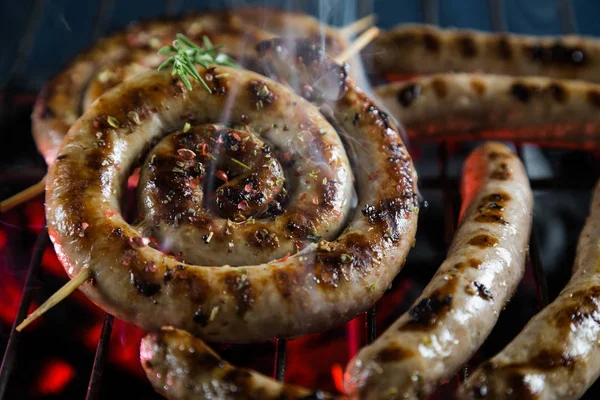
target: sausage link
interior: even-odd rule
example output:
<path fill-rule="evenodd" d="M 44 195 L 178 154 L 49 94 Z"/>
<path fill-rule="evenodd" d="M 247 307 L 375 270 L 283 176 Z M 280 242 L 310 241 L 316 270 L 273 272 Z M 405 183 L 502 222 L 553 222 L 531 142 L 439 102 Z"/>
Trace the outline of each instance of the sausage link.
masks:
<path fill-rule="evenodd" d="M 391 30 L 383 33 L 374 41 L 374 64 L 377 71 L 383 73 L 410 74 L 430 74 L 444 72 L 477 72 L 482 71 L 495 74 L 523 76 L 544 76 L 555 78 L 577 79 L 600 83 L 600 40 L 591 37 L 571 36 L 539 37 L 500 33 L 491 33 L 461 29 L 442 29 L 429 25 L 400 25 Z"/>
<path fill-rule="evenodd" d="M 516 338 L 494 357 L 480 366 L 458 391 L 458 399 L 508 399 L 567 400 L 580 398 L 600 375 L 600 294 L 600 182 L 594 190 L 590 214 L 579 239 L 572 277 L 558 297 L 531 320 Z"/>
<path fill-rule="evenodd" d="M 525 255 L 531 226 L 533 205 L 532 194 L 525 170 L 518 157 L 502 144 L 489 142 L 476 149 L 466 160 L 463 173 L 461 222 L 446 259 L 413 307 L 388 328 L 373 344 L 362 349 L 348 364 L 344 389 L 351 399 L 424 399 L 468 361 L 485 340 L 496 323 L 502 309 L 514 292 L 524 273 Z"/>
<path fill-rule="evenodd" d="M 237 400 L 327 400 L 335 397 L 320 391 L 312 392 L 303 388 L 278 382 L 254 371 L 234 367 L 220 358 L 216 353 L 200 340 L 181 330 L 165 327 L 158 332 L 149 334 L 142 338 L 140 349 L 141 364 L 149 380 L 159 393 L 171 400 L 202 400 L 206 399 Z"/>
<path fill-rule="evenodd" d="M 433 75 L 385 85 L 376 89 L 376 93 L 390 112 L 404 127 L 410 137 L 420 141 L 453 139 L 460 140 L 510 140 L 520 142 L 531 142 L 545 146 L 595 149 L 600 148 L 600 85 L 579 81 L 560 80 L 538 77 L 514 77 L 495 75 L 458 73 Z"/>

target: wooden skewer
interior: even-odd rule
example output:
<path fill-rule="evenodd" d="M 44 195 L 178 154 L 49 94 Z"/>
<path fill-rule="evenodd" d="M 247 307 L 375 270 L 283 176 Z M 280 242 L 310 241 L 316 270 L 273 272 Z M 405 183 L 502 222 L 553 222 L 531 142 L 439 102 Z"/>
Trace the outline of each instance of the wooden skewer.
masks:
<path fill-rule="evenodd" d="M 371 14 L 367 16 L 353 22 L 339 29 L 341 35 L 348 38 L 374 25 L 376 18 L 374 14 Z"/>
<path fill-rule="evenodd" d="M 43 193 L 45 189 L 46 177 L 45 175 L 39 182 L 16 194 L 7 199 L 0 202 L 0 212 L 3 213 L 15 207 L 16 206 L 32 199 Z"/>
<path fill-rule="evenodd" d="M 359 52 L 366 46 L 376 37 L 379 35 L 380 31 L 377 27 L 371 27 L 357 38 L 353 43 L 334 59 L 338 63 L 342 63 L 346 61 Z"/>
<path fill-rule="evenodd" d="M 16 327 L 16 330 L 20 332 L 31 323 L 67 297 L 73 292 L 82 284 L 89 279 L 91 274 L 89 268 L 84 268 L 79 273 L 56 292 L 47 300 Z"/>

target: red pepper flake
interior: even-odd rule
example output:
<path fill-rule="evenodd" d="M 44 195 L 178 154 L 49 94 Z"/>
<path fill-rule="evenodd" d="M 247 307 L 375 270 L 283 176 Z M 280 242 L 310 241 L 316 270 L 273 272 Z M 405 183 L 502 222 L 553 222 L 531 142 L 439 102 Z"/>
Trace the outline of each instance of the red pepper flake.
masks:
<path fill-rule="evenodd" d="M 215 172 L 215 176 L 219 179 L 227 183 L 228 182 L 228 178 L 227 174 L 223 171 L 222 170 L 218 170 Z"/>
<path fill-rule="evenodd" d="M 159 248 L 159 244 L 157 239 L 155 237 L 151 237 L 150 240 L 156 248 Z"/>
<path fill-rule="evenodd" d="M 245 191 L 248 192 L 252 192 L 252 190 L 253 190 L 251 185 L 250 184 L 246 184 L 244 188 Z"/>
<path fill-rule="evenodd" d="M 281 157 L 283 161 L 290 161 L 292 157 L 291 153 L 289 152 L 285 152 L 281 154 Z"/>
<path fill-rule="evenodd" d="M 99 128 L 100 126 L 100 121 L 96 119 L 93 120 L 93 125 L 95 128 Z"/>
<path fill-rule="evenodd" d="M 81 225 L 81 229 L 82 228 L 79 234 L 80 237 L 84 237 L 86 229 L 88 228 L 89 224 L 85 222 L 84 221 Z"/>
<path fill-rule="evenodd" d="M 307 197 L 307 193 L 305 193 L 301 195 L 299 199 L 302 201 L 304 201 Z"/>
<path fill-rule="evenodd" d="M 189 185 L 190 189 L 194 190 L 195 189 L 199 186 L 200 180 L 199 178 L 192 178 L 190 179 L 189 180 Z"/>
<path fill-rule="evenodd" d="M 178 155 L 185 160 L 192 160 L 195 156 L 196 158 L 196 153 L 189 149 L 183 148 L 177 150 Z"/>
<path fill-rule="evenodd" d="M 207 156 L 206 149 L 207 145 L 206 143 L 202 143 L 200 147 L 201 147 L 202 154 L 203 156 Z"/>
<path fill-rule="evenodd" d="M 233 133 L 232 135 L 235 139 L 239 141 L 240 139 L 241 141 L 241 137 L 236 133 Z"/>
<path fill-rule="evenodd" d="M 244 200 L 239 203 L 238 204 L 237 208 L 244 211 L 249 209 L 248 201 Z"/>
<path fill-rule="evenodd" d="M 278 261 L 283 262 L 285 262 L 290 256 L 290 252 L 288 252 L 284 257 L 278 260 Z"/>
<path fill-rule="evenodd" d="M 315 197 L 312 199 L 312 203 L 316 205 L 320 204 L 319 203 L 318 199 L 319 198 Z"/>
<path fill-rule="evenodd" d="M 311 181 L 307 179 L 306 181 L 305 179 L 305 184 L 309 185 L 311 182 Z"/>
<path fill-rule="evenodd" d="M 106 209 L 105 216 L 106 218 L 110 218 L 118 213 L 117 212 L 117 211 L 113 209 L 108 209 L 107 211 Z"/>
<path fill-rule="evenodd" d="M 144 267 L 144 272 L 148 273 L 152 273 L 156 272 L 158 268 L 157 267 L 154 263 L 150 263 Z"/>

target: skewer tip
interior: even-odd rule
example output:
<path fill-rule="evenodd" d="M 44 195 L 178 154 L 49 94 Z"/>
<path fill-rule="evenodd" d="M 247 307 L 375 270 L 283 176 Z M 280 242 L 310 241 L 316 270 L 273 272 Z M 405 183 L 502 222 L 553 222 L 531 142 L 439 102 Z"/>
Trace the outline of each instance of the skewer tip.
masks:
<path fill-rule="evenodd" d="M 34 321 L 56 305 L 67 297 L 86 281 L 90 278 L 91 274 L 89 267 L 81 270 L 78 274 L 63 286 L 49 298 L 37 309 L 19 324 L 15 329 L 20 332 Z"/>
<path fill-rule="evenodd" d="M 24 190 L 0 202 L 0 213 L 3 213 L 25 202 L 30 200 L 39 195 L 43 193 L 45 189 L 46 179 L 45 175 L 40 181 Z"/>
<path fill-rule="evenodd" d="M 359 52 L 378 36 L 380 32 L 379 28 L 373 26 L 359 36 L 354 42 L 335 58 L 335 61 L 339 64 L 345 62 Z"/>

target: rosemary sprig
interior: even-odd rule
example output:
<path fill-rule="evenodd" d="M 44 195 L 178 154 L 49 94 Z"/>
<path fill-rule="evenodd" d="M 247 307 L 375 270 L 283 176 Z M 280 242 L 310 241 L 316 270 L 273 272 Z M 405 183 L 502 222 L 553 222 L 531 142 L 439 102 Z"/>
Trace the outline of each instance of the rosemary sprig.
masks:
<path fill-rule="evenodd" d="M 211 65 L 221 65 L 235 67 L 240 67 L 226 54 L 218 51 L 224 47 L 222 45 L 214 46 L 207 36 L 203 36 L 203 41 L 204 47 L 198 46 L 183 34 L 178 32 L 172 46 L 165 46 L 158 50 L 158 54 L 170 56 L 158 67 L 159 71 L 172 64 L 172 75 L 178 75 L 189 90 L 192 90 L 192 86 L 188 77 L 199 80 L 209 93 L 212 93 L 211 89 L 200 75 L 193 64 L 198 64 L 208 69 Z"/>

